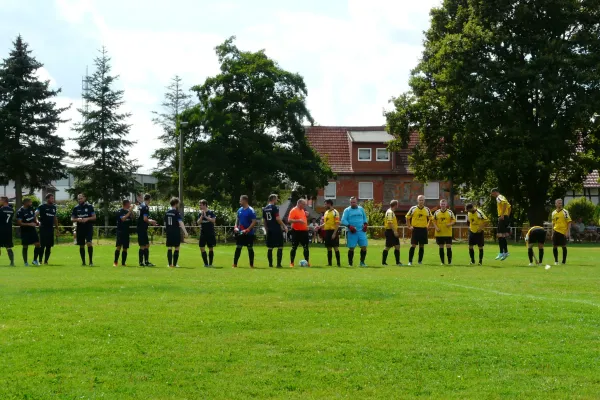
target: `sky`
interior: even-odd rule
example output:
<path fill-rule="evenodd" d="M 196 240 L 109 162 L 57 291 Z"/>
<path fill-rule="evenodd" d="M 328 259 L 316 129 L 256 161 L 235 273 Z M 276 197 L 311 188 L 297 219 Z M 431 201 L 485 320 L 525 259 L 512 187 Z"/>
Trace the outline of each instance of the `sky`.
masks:
<path fill-rule="evenodd" d="M 156 165 L 150 155 L 160 144 L 157 138 L 161 130 L 152 123 L 152 111 L 159 111 L 165 88 L 174 75 L 180 75 L 186 88 L 203 83 L 206 78 L 220 72 L 214 48 L 231 36 L 236 36 L 236 44 L 241 50 L 257 51 L 262 49 L 283 68 L 303 76 L 308 88 L 308 106 L 316 123 L 322 125 L 384 125 L 383 109 L 389 108 L 389 99 L 407 90 L 410 70 L 416 66 L 422 52 L 423 32 L 429 27 L 429 11 L 440 4 L 442 0 L 290 0 L 286 1 L 264 0 L 144 0 L 0 0 L 0 58 L 6 58 L 17 35 L 21 34 L 35 57 L 45 65 L 39 72 L 40 77 L 50 80 L 52 87 L 62 89 L 57 104 L 73 106 L 63 115 L 72 122 L 61 125 L 58 133 L 66 139 L 74 139 L 71 124 L 80 120 L 77 108 L 81 107 L 81 83 L 87 67 L 91 71 L 99 49 L 105 46 L 112 61 L 113 73 L 120 76 L 116 88 L 125 90 L 123 111 L 130 112 L 131 140 L 138 142 L 131 150 L 131 157 L 140 161 L 142 173 L 151 171 Z M 66 140 L 67 151 L 75 147 L 73 140 Z"/>

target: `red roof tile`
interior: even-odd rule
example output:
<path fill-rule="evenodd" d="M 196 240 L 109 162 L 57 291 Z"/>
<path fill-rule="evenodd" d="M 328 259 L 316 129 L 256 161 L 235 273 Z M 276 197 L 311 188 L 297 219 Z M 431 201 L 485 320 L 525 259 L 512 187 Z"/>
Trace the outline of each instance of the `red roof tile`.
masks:
<path fill-rule="evenodd" d="M 584 181 L 584 187 L 587 188 L 600 188 L 600 183 L 599 181 L 600 177 L 599 172 L 596 170 L 594 171 L 588 175 Z"/>
<path fill-rule="evenodd" d="M 385 130 L 385 126 L 308 126 L 306 129 L 306 135 L 309 142 L 319 155 L 327 160 L 334 173 L 353 172 L 352 168 L 350 144 L 348 136 L 348 131 L 359 132 L 380 131 Z M 402 150 L 400 153 L 396 163 L 396 170 L 400 170 L 406 173 L 413 173 L 408 164 L 409 150 Z M 407 149 L 412 149 L 419 141 L 419 134 L 415 132 L 411 134 Z"/>
<path fill-rule="evenodd" d="M 352 172 L 352 164 L 351 160 L 349 142 L 347 134 L 349 127 L 343 127 L 310 126 L 306 128 L 306 135 L 310 144 L 319 155 L 326 160 L 335 173 Z"/>

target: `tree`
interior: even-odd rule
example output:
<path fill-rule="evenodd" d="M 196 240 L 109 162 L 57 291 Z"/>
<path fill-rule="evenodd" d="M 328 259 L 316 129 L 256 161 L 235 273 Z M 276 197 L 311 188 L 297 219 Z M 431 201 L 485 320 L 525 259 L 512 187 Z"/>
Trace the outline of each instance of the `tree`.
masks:
<path fill-rule="evenodd" d="M 585 224 L 595 224 L 595 217 L 596 207 L 593 202 L 589 200 L 585 197 L 582 197 L 571 200 L 565 207 L 569 212 L 571 217 L 574 222 L 581 218 Z"/>
<path fill-rule="evenodd" d="M 216 48 L 221 72 L 217 76 L 208 78 L 204 84 L 193 88 L 199 98 L 199 105 L 192 110 L 196 118 L 189 118 L 190 124 L 188 128 L 202 124 L 205 129 L 204 134 L 197 135 L 187 154 L 190 161 L 185 163 L 188 182 L 194 184 L 203 184 L 213 190 L 206 196 L 220 201 L 227 194 L 232 206 L 238 205 L 239 194 L 248 194 L 252 200 L 266 200 L 269 193 L 283 189 L 287 182 L 293 182 L 300 186 L 305 194 L 316 194 L 317 189 L 326 185 L 328 178 L 333 176 L 331 170 L 309 145 L 305 135 L 304 123 L 313 121 L 306 105 L 307 88 L 301 75 L 282 70 L 276 62 L 267 57 L 264 51 L 252 52 L 240 51 L 234 44 L 234 38 L 230 38 Z"/>
<path fill-rule="evenodd" d="M 79 110 L 83 121 L 75 125 L 74 130 L 79 135 L 76 141 L 79 147 L 75 151 L 75 157 L 83 162 L 83 165 L 73 168 L 72 172 L 75 178 L 75 187 L 70 191 L 74 196 L 81 192 L 85 193 L 88 198 L 101 202 L 105 219 L 105 226 L 109 226 L 109 203 L 127 197 L 136 191 L 139 185 L 134 178 L 134 174 L 138 167 L 134 161 L 128 159 L 128 150 L 135 143 L 126 139 L 131 127 L 125 121 L 131 114 L 118 112 L 123 104 L 123 90 L 114 90 L 113 86 L 118 77 L 110 75 L 110 60 L 104 47 L 94 62 L 96 69 L 87 82 L 88 89 L 84 91 L 83 98 L 86 103 L 85 107 Z"/>
<path fill-rule="evenodd" d="M 64 140 L 55 134 L 59 124 L 65 122 L 60 115 L 70 107 L 59 108 L 52 99 L 60 93 L 60 89 L 50 90 L 48 81 L 41 81 L 35 73 L 44 66 L 32 56 L 27 44 L 19 35 L 14 43 L 14 48 L 0 66 L 0 134 L 2 141 L 0 148 L 0 181 L 15 180 L 16 206 L 20 207 L 22 202 L 23 188 L 27 187 L 31 190 L 40 188 L 54 180 L 65 177 L 65 166 L 60 162 L 66 154 L 63 150 Z"/>
<path fill-rule="evenodd" d="M 179 120 L 180 114 L 191 106 L 190 95 L 186 94 L 183 89 L 182 79 L 176 75 L 169 85 L 162 104 L 162 112 L 154 112 L 155 116 L 152 122 L 161 127 L 163 133 L 159 136 L 159 140 L 163 143 L 163 147 L 155 150 L 152 157 L 157 160 L 158 165 L 153 174 L 158 178 L 158 190 L 166 198 L 176 195 L 178 192 L 178 181 L 179 151 L 178 146 L 179 136 Z"/>
<path fill-rule="evenodd" d="M 600 37 L 597 26 L 600 10 L 592 1 L 558 0 L 535 2 L 512 0 L 481 1 L 477 0 L 445 0 L 442 6 L 431 11 L 432 23 L 427 32 L 422 60 L 412 73 L 410 83 L 411 91 L 393 100 L 396 109 L 387 114 L 388 129 L 399 138 L 394 144 L 395 149 L 406 143 L 411 130 L 419 131 L 421 142 L 413 151 L 412 164 L 420 180 L 451 179 L 454 184 L 481 185 L 493 174 L 501 191 L 518 206 L 525 209 L 531 224 L 541 224 L 547 216 L 545 208 L 551 199 L 562 197 L 568 189 L 581 183 L 586 175 L 599 164 L 600 148 L 599 144 L 600 74 Z"/>

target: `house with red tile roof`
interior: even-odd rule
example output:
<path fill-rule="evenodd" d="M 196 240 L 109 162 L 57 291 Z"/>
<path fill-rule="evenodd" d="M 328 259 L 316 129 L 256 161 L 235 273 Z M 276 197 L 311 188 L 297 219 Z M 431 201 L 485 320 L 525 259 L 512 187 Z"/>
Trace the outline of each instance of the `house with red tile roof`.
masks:
<path fill-rule="evenodd" d="M 337 177 L 324 188 L 319 190 L 314 209 L 322 212 L 325 199 L 333 199 L 336 207 L 341 210 L 349 204 L 350 197 L 355 196 L 361 201 L 373 200 L 377 203 L 382 203 L 385 210 L 392 199 L 399 200 L 398 215 L 404 215 L 409 208 L 417 203 L 417 196 L 423 194 L 426 198 L 426 205 L 432 208 L 438 205 L 440 199 L 449 197 L 449 182 L 432 182 L 424 183 L 416 181 L 409 164 L 409 155 L 419 139 L 417 133 L 413 134 L 406 149 L 396 152 L 389 152 L 386 144 L 394 138 L 387 133 L 384 126 L 312 126 L 306 128 L 307 139 L 316 152 L 327 161 Z M 464 206 L 459 196 L 455 198 L 456 211 L 462 210 Z"/>
<path fill-rule="evenodd" d="M 570 201 L 576 198 L 585 197 L 597 205 L 600 204 L 600 178 L 599 171 L 595 170 L 587 176 L 583 183 L 583 190 L 576 191 L 574 190 L 568 191 L 564 198 L 565 206 Z"/>

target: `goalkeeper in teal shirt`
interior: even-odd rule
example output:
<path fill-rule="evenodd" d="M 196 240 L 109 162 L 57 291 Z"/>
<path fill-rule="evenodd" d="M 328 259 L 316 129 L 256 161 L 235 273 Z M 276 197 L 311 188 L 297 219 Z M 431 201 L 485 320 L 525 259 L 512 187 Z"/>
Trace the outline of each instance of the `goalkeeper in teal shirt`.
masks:
<path fill-rule="evenodd" d="M 357 245 L 361 247 L 360 258 L 360 267 L 368 267 L 365 263 L 368 242 L 367 238 L 368 220 L 363 207 L 359 206 L 356 198 L 352 197 L 350 200 L 350 206 L 344 210 L 342 217 L 341 224 L 347 227 L 347 236 L 348 260 L 349 266 L 353 266 L 354 250 Z"/>

